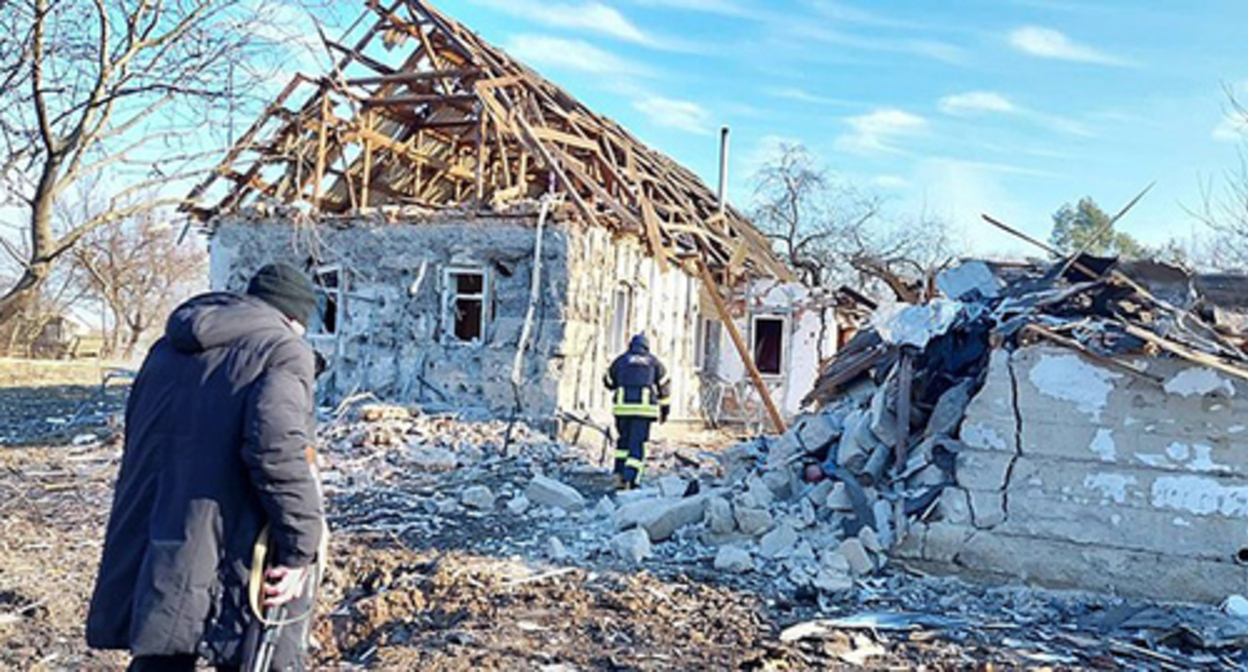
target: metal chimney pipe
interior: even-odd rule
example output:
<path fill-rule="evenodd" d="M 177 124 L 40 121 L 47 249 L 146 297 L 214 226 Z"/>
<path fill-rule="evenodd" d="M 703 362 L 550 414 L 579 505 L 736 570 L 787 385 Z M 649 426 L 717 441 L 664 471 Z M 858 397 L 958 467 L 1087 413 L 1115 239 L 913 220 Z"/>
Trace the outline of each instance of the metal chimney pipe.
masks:
<path fill-rule="evenodd" d="M 730 131 L 729 127 L 725 126 L 721 128 L 720 141 L 720 159 L 719 174 L 718 197 L 719 214 L 724 214 L 727 205 L 726 201 L 727 193 L 729 149 L 729 135 Z"/>

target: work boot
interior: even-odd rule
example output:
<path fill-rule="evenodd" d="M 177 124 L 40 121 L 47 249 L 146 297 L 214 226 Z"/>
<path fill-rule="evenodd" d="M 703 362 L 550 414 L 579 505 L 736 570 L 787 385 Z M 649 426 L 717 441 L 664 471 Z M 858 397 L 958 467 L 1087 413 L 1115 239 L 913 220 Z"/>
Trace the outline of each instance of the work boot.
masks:
<path fill-rule="evenodd" d="M 625 480 L 623 476 L 617 473 L 618 474 L 614 474 L 614 489 L 617 491 L 627 490 L 632 489 L 628 481 Z"/>

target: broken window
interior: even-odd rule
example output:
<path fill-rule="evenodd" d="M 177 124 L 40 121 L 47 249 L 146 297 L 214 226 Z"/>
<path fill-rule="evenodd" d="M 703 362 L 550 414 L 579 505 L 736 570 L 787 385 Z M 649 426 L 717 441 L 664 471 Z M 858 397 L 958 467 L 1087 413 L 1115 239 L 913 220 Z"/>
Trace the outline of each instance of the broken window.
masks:
<path fill-rule="evenodd" d="M 627 348 L 630 337 L 630 333 L 632 309 L 632 291 L 630 287 L 623 286 L 618 288 L 614 294 L 612 320 L 609 347 L 609 355 L 613 357 L 621 353 Z"/>
<path fill-rule="evenodd" d="M 449 332 L 455 340 L 466 342 L 478 342 L 483 340 L 485 328 L 488 317 L 488 298 L 486 272 L 482 269 L 457 269 L 447 269 L 444 300 L 448 321 Z"/>
<path fill-rule="evenodd" d="M 316 267 L 312 272 L 312 278 L 317 297 L 317 309 L 310 322 L 307 333 L 311 336 L 331 337 L 336 335 L 341 325 L 343 306 L 343 297 L 345 289 L 344 274 L 339 265 Z"/>
<path fill-rule="evenodd" d="M 752 350 L 755 364 L 761 374 L 766 375 L 782 375 L 784 349 L 785 321 L 784 317 L 754 317 L 752 327 Z"/>

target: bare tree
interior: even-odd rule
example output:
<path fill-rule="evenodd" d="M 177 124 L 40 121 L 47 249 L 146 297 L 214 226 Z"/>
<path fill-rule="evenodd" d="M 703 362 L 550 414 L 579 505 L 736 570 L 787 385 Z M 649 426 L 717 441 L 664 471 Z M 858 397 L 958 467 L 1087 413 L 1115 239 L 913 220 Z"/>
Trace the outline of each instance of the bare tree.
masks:
<path fill-rule="evenodd" d="M 1204 223 L 1213 231 L 1215 240 L 1208 247 L 1205 261 L 1211 266 L 1224 269 L 1248 269 L 1248 153 L 1248 139 L 1240 152 L 1238 165 L 1229 170 L 1217 180 L 1206 181 L 1202 186 L 1202 203 L 1199 210 L 1188 210 L 1191 214 Z M 1234 90 L 1228 87 L 1226 91 L 1230 107 L 1229 114 L 1239 121 L 1242 129 L 1248 130 L 1248 108 L 1236 96 Z"/>
<path fill-rule="evenodd" d="M 82 268 L 85 285 L 106 304 L 114 326 L 106 348 L 108 353 L 127 359 L 132 357 L 136 348 L 153 326 L 162 324 L 169 310 L 180 300 L 198 288 L 205 274 L 207 253 L 197 245 L 178 245 L 178 229 L 168 220 L 160 220 L 157 213 L 147 212 L 122 225 L 102 228 L 88 235 L 74 251 L 75 266 Z"/>
<path fill-rule="evenodd" d="M 777 250 L 799 274 L 803 283 L 813 287 L 832 284 L 883 285 L 900 301 L 918 302 L 927 272 L 950 256 L 945 224 L 922 217 L 886 222 L 883 199 L 830 178 L 802 146 L 785 144 L 756 174 L 754 221 L 773 242 Z"/>
<path fill-rule="evenodd" d="M 19 212 L 21 244 L 0 238 L 0 243 L 18 266 L 19 278 L 0 294 L 0 331 L 35 302 L 40 288 L 52 274 L 58 262 L 95 231 L 180 202 L 186 179 L 203 170 L 225 139 L 210 134 L 234 108 L 232 100 L 268 77 L 250 64 L 263 61 L 266 51 L 259 18 L 268 0 L 4 0 L 0 2 L 0 186 L 9 199 L 0 212 Z M 57 203 L 79 182 L 98 179 L 105 195 L 85 218 L 69 221 L 55 217 Z"/>

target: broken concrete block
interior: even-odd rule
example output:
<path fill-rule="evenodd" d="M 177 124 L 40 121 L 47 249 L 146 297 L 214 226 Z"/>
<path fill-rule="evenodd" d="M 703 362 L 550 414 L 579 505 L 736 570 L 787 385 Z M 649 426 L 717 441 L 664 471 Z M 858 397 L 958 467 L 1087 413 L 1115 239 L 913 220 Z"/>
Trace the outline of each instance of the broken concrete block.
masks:
<path fill-rule="evenodd" d="M 847 486 L 842 482 L 836 482 L 827 499 L 826 503 L 828 508 L 834 511 L 852 511 L 854 507 L 848 492 Z"/>
<path fill-rule="evenodd" d="M 747 488 L 746 492 L 739 497 L 748 507 L 766 508 L 771 506 L 775 499 L 775 496 L 770 487 L 757 474 L 753 474 L 748 477 L 746 482 Z"/>
<path fill-rule="evenodd" d="M 877 554 L 881 553 L 885 550 L 881 543 L 874 529 L 869 526 L 865 526 L 859 531 L 858 538 L 867 551 Z"/>
<path fill-rule="evenodd" d="M 1018 452 L 1017 438 L 1019 433 L 1015 404 L 1014 378 L 1011 372 L 1010 353 L 1003 349 L 992 350 L 987 376 L 980 390 L 972 399 L 965 412 L 959 438 L 971 448 L 988 451 Z"/>
<path fill-rule="evenodd" d="M 855 473 L 861 472 L 877 442 L 870 433 L 869 420 L 865 412 L 857 409 L 847 417 L 845 423 L 845 429 L 840 438 L 837 450 L 837 464 Z"/>
<path fill-rule="evenodd" d="M 407 458 L 413 466 L 422 471 L 434 473 L 453 471 L 458 465 L 458 455 L 448 450 L 421 445 L 414 445 L 407 451 Z"/>
<path fill-rule="evenodd" d="M 531 504 L 530 500 L 523 494 L 519 494 L 507 502 L 506 506 L 509 512 L 517 516 L 522 515 L 528 510 Z"/>
<path fill-rule="evenodd" d="M 616 507 L 609 497 L 604 495 L 599 501 L 594 510 L 595 515 L 602 517 L 609 517 L 613 515 L 616 510 Z"/>
<path fill-rule="evenodd" d="M 700 522 L 704 517 L 707 498 L 703 495 L 675 500 L 661 500 L 650 515 L 640 523 L 648 533 L 652 541 L 662 541 L 669 538 L 680 528 Z"/>
<path fill-rule="evenodd" d="M 1006 520 L 1005 501 L 1004 493 L 999 491 L 989 491 L 971 490 L 969 493 L 970 507 L 974 526 L 979 529 L 990 529 L 999 525 Z"/>
<path fill-rule="evenodd" d="M 824 569 L 833 573 L 842 574 L 849 574 L 851 570 L 850 564 L 846 556 L 838 549 L 826 551 L 821 554 L 821 565 Z"/>
<path fill-rule="evenodd" d="M 966 450 L 957 455 L 956 478 L 958 485 L 969 490 L 1003 490 L 1007 487 L 1010 471 L 1016 455 L 1009 453 Z"/>
<path fill-rule="evenodd" d="M 946 487 L 942 492 L 938 502 L 938 512 L 942 521 L 958 525 L 969 525 L 971 521 L 971 513 L 969 495 L 966 490 L 956 487 Z"/>
<path fill-rule="evenodd" d="M 775 500 L 787 500 L 793 497 L 798 488 L 795 488 L 796 474 L 795 469 L 786 466 L 779 469 L 767 471 L 762 475 L 761 479 L 772 495 Z"/>
<path fill-rule="evenodd" d="M 891 447 L 897 443 L 898 421 L 894 407 L 897 393 L 897 384 L 895 378 L 897 369 L 895 367 L 887 381 L 873 396 L 869 407 L 868 426 L 871 434 L 881 443 Z"/>
<path fill-rule="evenodd" d="M 583 496 L 576 490 L 554 479 L 540 475 L 534 477 L 526 489 L 525 494 L 529 500 L 540 506 L 546 506 L 567 511 L 578 511 L 584 508 L 585 504 Z"/>
<path fill-rule="evenodd" d="M 807 414 L 797 419 L 770 454 L 768 460 L 768 467 L 777 468 L 783 465 L 794 455 L 819 451 L 833 442 L 843 430 L 838 415 L 831 413 Z"/>
<path fill-rule="evenodd" d="M 803 561 L 812 562 L 816 560 L 816 555 L 813 547 L 809 541 L 804 540 L 800 540 L 794 550 L 791 557 L 796 561 Z"/>
<path fill-rule="evenodd" d="M 561 540 L 558 537 L 552 536 L 547 540 L 546 551 L 546 556 L 552 560 L 559 561 L 565 560 L 568 556 L 568 552 Z"/>
<path fill-rule="evenodd" d="M 746 573 L 755 569 L 754 561 L 749 551 L 743 548 L 735 546 L 723 546 L 718 551 L 714 560 L 714 569 L 734 573 Z"/>
<path fill-rule="evenodd" d="M 619 558 L 637 565 L 654 554 L 649 537 L 645 530 L 640 528 L 634 528 L 615 535 L 611 541 L 611 548 L 614 555 Z"/>
<path fill-rule="evenodd" d="M 676 498 L 683 497 L 687 487 L 687 482 L 681 477 L 674 475 L 668 475 L 660 478 L 657 482 L 658 487 L 662 496 L 668 498 Z"/>
<path fill-rule="evenodd" d="M 828 497 L 835 486 L 836 482 L 826 478 L 816 484 L 805 492 L 804 498 L 810 501 L 817 507 L 822 507 L 827 505 Z"/>
<path fill-rule="evenodd" d="M 843 573 L 831 571 L 827 569 L 819 569 L 812 584 L 822 592 L 827 593 L 838 593 L 852 589 L 854 585 L 854 579 L 847 573 Z"/>
<path fill-rule="evenodd" d="M 967 542 L 975 533 L 975 528 L 939 521 L 929 525 L 923 540 L 923 558 L 932 561 L 948 563 L 952 563 L 965 547 Z"/>
<path fill-rule="evenodd" d="M 975 380 L 967 379 L 951 388 L 942 394 L 929 417 L 924 433 L 924 437 L 953 436 L 965 416 L 971 397 L 971 391 Z"/>
<path fill-rule="evenodd" d="M 661 493 L 656 487 L 647 486 L 633 490 L 618 491 L 615 495 L 616 504 L 621 507 L 633 503 L 647 500 L 662 496 Z"/>
<path fill-rule="evenodd" d="M 875 572 L 875 565 L 861 541 L 855 537 L 842 542 L 838 550 L 848 560 L 850 573 L 854 576 L 864 576 Z"/>
<path fill-rule="evenodd" d="M 708 500 L 705 515 L 707 525 L 714 534 L 729 534 L 735 529 L 736 525 L 731 506 L 727 500 L 722 497 L 715 497 Z"/>
<path fill-rule="evenodd" d="M 873 505 L 873 514 L 876 525 L 876 534 L 879 541 L 885 548 L 891 547 L 895 537 L 895 521 L 900 518 L 899 513 L 901 502 L 893 502 L 883 499 L 876 499 Z"/>
<path fill-rule="evenodd" d="M 483 485 L 477 485 L 466 488 L 461 492 L 460 501 L 467 508 L 479 510 L 493 510 L 495 503 L 495 497 L 492 491 L 487 487 Z"/>
<path fill-rule="evenodd" d="M 796 531 L 790 526 L 786 524 L 781 524 L 763 536 L 759 542 L 759 555 L 765 558 L 774 559 L 788 557 L 794 552 L 798 537 Z"/>
<path fill-rule="evenodd" d="M 752 508 L 737 506 L 734 513 L 737 524 L 741 531 L 750 536 L 758 536 L 768 531 L 774 525 L 774 520 L 770 512 L 764 509 Z"/>
<path fill-rule="evenodd" d="M 809 499 L 801 499 L 798 509 L 798 514 L 794 517 L 796 522 L 795 527 L 799 529 L 805 529 L 814 525 L 817 520 L 816 512 L 814 506 Z"/>

